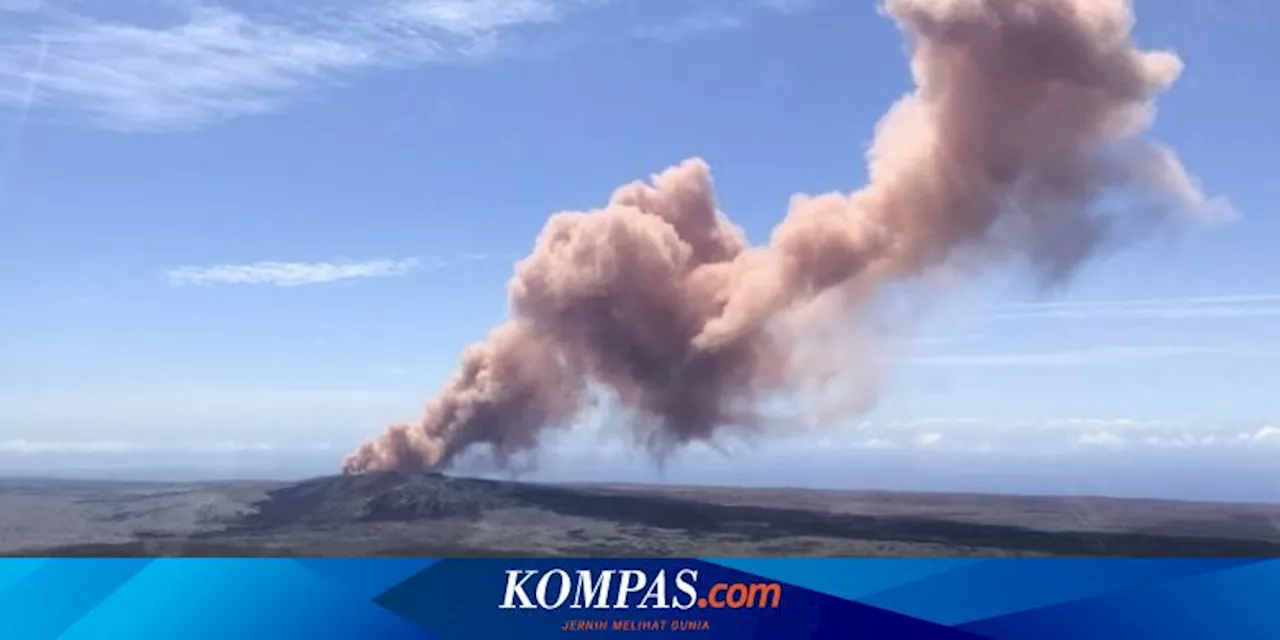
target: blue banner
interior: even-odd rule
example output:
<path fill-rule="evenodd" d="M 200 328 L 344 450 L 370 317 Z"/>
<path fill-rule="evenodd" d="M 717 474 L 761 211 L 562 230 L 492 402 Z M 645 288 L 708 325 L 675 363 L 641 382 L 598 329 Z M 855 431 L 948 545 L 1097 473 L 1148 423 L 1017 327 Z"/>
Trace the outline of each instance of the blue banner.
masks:
<path fill-rule="evenodd" d="M 542 638 L 629 633 L 646 637 L 745 638 L 988 638 L 993 639 L 1280 638 L 1280 560 L 955 559 L 743 559 L 739 560 L 407 559 L 0 559 L 0 639 L 249 639 L 268 638 L 476 640 L 486 638 Z"/>

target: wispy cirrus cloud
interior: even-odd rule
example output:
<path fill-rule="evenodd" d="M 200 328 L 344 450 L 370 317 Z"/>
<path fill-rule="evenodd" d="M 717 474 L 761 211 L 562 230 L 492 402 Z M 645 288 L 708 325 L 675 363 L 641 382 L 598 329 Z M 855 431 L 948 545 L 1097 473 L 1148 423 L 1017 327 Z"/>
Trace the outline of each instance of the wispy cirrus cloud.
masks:
<path fill-rule="evenodd" d="M 528 40 L 531 30 L 550 28 L 585 10 L 608 4 L 613 0 L 319 0 L 303 3 L 267 0 L 248 6 L 223 0 L 135 0 L 119 3 L 86 3 L 75 0 L 0 0 L 0 12 L 21 18 L 0 22 L 0 105 L 23 106 L 28 86 L 36 84 L 35 106 L 104 128 L 128 132 L 189 129 L 237 117 L 276 112 L 304 98 L 317 88 L 343 83 L 359 72 L 489 60 L 523 51 L 546 48 L 548 42 Z M 632 36 L 672 41 L 699 33 L 739 27 L 752 9 L 790 15 L 817 4 L 811 0 L 760 0 L 720 10 L 701 10 L 666 23 L 635 29 Z"/>
<path fill-rule="evenodd" d="M 752 10 L 763 10 L 768 13 L 790 15 L 817 8 L 822 4 L 822 0 L 756 0 L 747 3 L 737 2 L 733 3 L 732 8 L 702 8 L 664 23 L 641 25 L 632 30 L 632 36 L 643 39 L 674 42 L 705 33 L 737 29 L 745 26 L 750 22 Z"/>
<path fill-rule="evenodd" d="M 640 25 L 633 30 L 632 35 L 638 38 L 672 42 L 684 39 L 700 33 L 735 29 L 743 26 L 746 22 L 742 16 L 728 12 L 704 11 L 683 16 L 670 23 L 662 24 Z"/>
<path fill-rule="evenodd" d="M 1058 320 L 1100 320 L 1123 319 L 1152 320 L 1231 319 L 1270 317 L 1280 316 L 1280 294 L 1252 295 L 1099 301 L 1026 303 L 1002 305 L 986 310 L 983 317 L 997 321 Z"/>
<path fill-rule="evenodd" d="M 785 14 L 793 14 L 814 9 L 822 6 L 825 0 L 757 0 L 757 4 Z"/>
<path fill-rule="evenodd" d="M 910 359 L 908 363 L 919 366 L 942 367 L 1062 367 L 1119 365 L 1165 359 L 1192 357 L 1276 357 L 1279 352 L 1247 347 L 1203 345 L 1143 345 L 1139 346 L 1112 346 L 1044 352 L 1027 352 L 960 354 L 925 356 Z"/>
<path fill-rule="evenodd" d="M 99 13 L 86 13 L 90 6 L 66 0 L 0 0 L 12 11 L 22 10 L 22 19 L 0 23 L 0 103 L 21 105 L 28 85 L 37 80 L 36 105 L 76 115 L 102 127 L 126 131 L 184 129 L 237 116 L 277 111 L 297 99 L 303 90 L 341 81 L 357 71 L 481 59 L 500 55 L 517 30 L 556 23 L 573 10 L 599 0 L 334 0 L 253 12 L 204 0 L 154 0 L 121 6 L 114 15 L 101 15 L 113 5 L 93 6 Z M 37 64 L 43 47 L 48 49 L 44 64 Z"/>
<path fill-rule="evenodd" d="M 263 262 L 240 265 L 222 265 L 210 267 L 181 267 L 168 272 L 169 282 L 177 286 L 192 285 L 266 285 L 289 287 L 323 284 L 346 280 L 403 276 L 414 270 L 420 264 L 417 259 L 338 263 L 324 262 L 307 263 L 295 262 Z"/>
<path fill-rule="evenodd" d="M 203 267 L 197 266 L 185 266 L 169 270 L 166 275 L 170 283 L 176 286 L 201 285 L 268 285 L 286 287 L 316 285 L 348 280 L 405 276 L 417 271 L 429 271 L 490 263 L 508 264 L 520 258 L 520 253 L 504 253 L 467 252 L 448 256 L 429 256 L 395 259 L 335 262 L 331 261 L 308 262 L 265 261 L 246 264 L 227 264 Z"/>

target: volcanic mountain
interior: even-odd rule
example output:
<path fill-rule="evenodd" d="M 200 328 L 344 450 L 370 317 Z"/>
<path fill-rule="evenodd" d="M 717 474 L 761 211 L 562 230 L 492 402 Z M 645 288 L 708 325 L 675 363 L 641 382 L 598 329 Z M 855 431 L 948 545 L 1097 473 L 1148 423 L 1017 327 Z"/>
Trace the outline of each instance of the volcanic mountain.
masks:
<path fill-rule="evenodd" d="M 319 478 L 295 483 L 239 482 L 169 484 L 39 480 L 0 480 L 0 555 L 116 555 L 495 556 L 1171 556 L 1280 556 L 1280 507 L 1084 497 L 1049 497 L 636 485 L 550 485 L 426 474 L 388 472 Z"/>

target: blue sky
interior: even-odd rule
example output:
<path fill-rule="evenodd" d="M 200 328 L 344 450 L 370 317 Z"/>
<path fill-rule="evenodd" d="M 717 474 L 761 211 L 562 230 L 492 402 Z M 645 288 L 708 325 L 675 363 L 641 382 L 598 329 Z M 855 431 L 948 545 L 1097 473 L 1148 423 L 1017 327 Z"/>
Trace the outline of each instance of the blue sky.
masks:
<path fill-rule="evenodd" d="M 781 0 L 324 0 L 305 4 L 272 0 L 131 0 L 101 4 L 61 0 L 0 0 L 0 472 L 183 468 L 223 474 L 282 475 L 331 472 L 346 449 L 394 419 L 412 418 L 453 367 L 458 352 L 505 314 L 505 280 L 550 213 L 601 206 L 613 188 L 695 155 L 712 163 L 723 208 L 757 240 L 765 238 L 795 192 L 857 189 L 866 178 L 862 156 L 879 115 L 911 86 L 900 36 L 870 3 Z M 1139 0 L 1137 38 L 1146 47 L 1175 49 L 1187 63 L 1185 75 L 1160 102 L 1155 135 L 1178 151 L 1209 194 L 1227 196 L 1241 216 L 1228 226 L 1152 241 L 1094 263 L 1067 290 L 1039 294 L 1015 273 L 963 284 L 913 317 L 887 366 L 877 410 L 846 425 L 759 441 L 732 459 L 699 447 L 676 458 L 662 475 L 595 425 L 553 439 L 541 455 L 541 477 L 1131 493 L 1253 499 L 1280 497 L 1280 474 L 1270 471 L 1280 450 L 1280 258 L 1273 252 L 1280 228 L 1272 209 L 1280 198 L 1280 95 L 1265 63 L 1280 52 L 1266 26 L 1280 20 L 1280 8 L 1262 0 Z M 1189 481 L 1190 469 L 1214 482 Z"/>

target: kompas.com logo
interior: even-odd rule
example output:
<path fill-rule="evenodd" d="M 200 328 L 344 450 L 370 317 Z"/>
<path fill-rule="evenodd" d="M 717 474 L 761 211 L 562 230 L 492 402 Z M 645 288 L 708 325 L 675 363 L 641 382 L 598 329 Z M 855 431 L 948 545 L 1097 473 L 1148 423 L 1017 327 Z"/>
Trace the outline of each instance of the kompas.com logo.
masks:
<path fill-rule="evenodd" d="M 667 570 L 658 570 L 652 576 L 644 570 L 579 570 L 572 572 L 557 568 L 543 572 L 531 569 L 507 570 L 504 596 L 497 608 L 555 610 L 562 608 L 600 610 L 643 609 L 667 609 L 688 610 L 696 608 L 727 609 L 776 609 L 781 605 L 782 586 L 777 583 L 718 582 L 701 591 L 697 585 L 698 571 L 694 569 L 681 569 L 669 577 Z"/>

